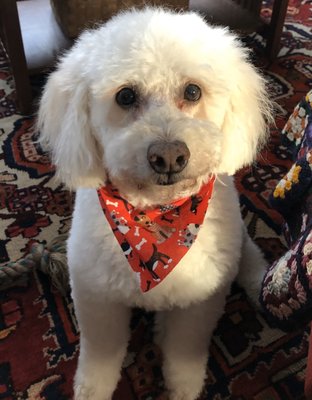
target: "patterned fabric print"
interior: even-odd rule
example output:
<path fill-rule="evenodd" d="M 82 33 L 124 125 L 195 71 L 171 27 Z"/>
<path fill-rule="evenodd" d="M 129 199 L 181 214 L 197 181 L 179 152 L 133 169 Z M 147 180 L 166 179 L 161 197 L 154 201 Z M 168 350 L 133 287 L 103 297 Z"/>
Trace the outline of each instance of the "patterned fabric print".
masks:
<path fill-rule="evenodd" d="M 311 292 L 312 288 L 312 230 L 307 237 L 304 243 L 302 250 L 302 258 L 301 262 L 306 266 L 306 272 L 309 284 L 309 288 Z"/>
<path fill-rule="evenodd" d="M 265 308 L 272 316 L 281 320 L 288 320 L 293 316 L 294 312 L 302 311 L 302 308 L 306 308 L 308 302 L 310 306 L 311 299 L 308 292 L 300 281 L 300 273 L 297 268 L 298 264 L 297 261 L 300 242 L 299 242 L 290 250 L 271 266 L 264 280 L 262 292 L 262 303 Z M 304 247 L 308 248 L 308 244 L 312 244 L 312 242 L 304 242 Z"/>
<path fill-rule="evenodd" d="M 16 108 L 14 94 L 14 83 L 11 75 L 10 72 L 6 71 L 0 71 L 0 118 L 2 118 L 7 117 L 16 113 Z M 10 84 L 10 89 L 8 92 L 8 86 L 5 85 L 8 83 Z"/>
<path fill-rule="evenodd" d="M 79 341 L 77 325 L 74 317 L 72 303 L 70 298 L 63 298 L 51 288 L 49 280 L 44 275 L 40 274 L 32 279 L 27 288 L 13 289 L 9 292 L 0 292 L 0 399 L 11 400 L 32 400 L 36 399 L 63 400 L 68 400 L 72 398 L 72 383 Z"/>
<path fill-rule="evenodd" d="M 198 194 L 178 200 L 171 204 L 142 211 L 135 208 L 119 195 L 119 191 L 110 184 L 98 190 L 99 199 L 105 215 L 132 269 L 137 275 L 141 289 L 145 292 L 151 289 L 161 282 L 174 268 L 191 247 L 195 240 L 204 220 L 213 189 L 215 178 L 214 176 L 201 189 Z"/>
<path fill-rule="evenodd" d="M 311 205 L 312 189 L 312 166 L 311 162 L 312 140 L 312 125 L 311 90 L 295 109 L 283 131 L 284 138 L 289 142 L 296 160 L 288 173 L 278 183 L 272 195 L 271 203 L 286 219 L 285 234 L 291 247 L 289 251 L 273 264 L 269 269 L 264 279 L 261 297 L 261 301 L 265 309 L 270 316 L 280 321 L 289 321 L 296 317 L 301 319 L 304 312 L 309 312 L 312 305 L 311 278 L 312 268 L 312 230 L 312 209 Z"/>
<path fill-rule="evenodd" d="M 283 138 L 285 143 L 293 152 L 295 158 L 300 147 L 304 147 L 304 143 L 307 141 L 311 142 L 311 136 L 306 134 L 306 128 L 310 119 L 312 114 L 311 110 L 312 108 L 312 91 L 310 91 L 299 103 L 295 108 L 293 112 L 289 118 L 282 132 Z"/>
<path fill-rule="evenodd" d="M 277 198 L 279 197 L 283 199 L 285 198 L 285 191 L 290 191 L 293 185 L 293 184 L 297 184 L 299 181 L 299 175 L 302 170 L 302 168 L 298 165 L 294 165 L 284 178 L 279 182 L 274 191 L 273 194 L 274 197 Z"/>
<path fill-rule="evenodd" d="M 1 220 L 0 241 L 1 257 L 2 261 L 17 260 L 24 255 L 30 239 L 43 240 L 50 240 L 64 231 L 63 226 L 68 225 L 66 220 L 72 213 L 72 195 L 68 192 L 64 191 L 61 186 L 53 180 L 53 168 L 48 157 L 37 144 L 37 137 L 33 127 L 34 117 L 19 117 L 15 115 L 1 119 L 1 129 L 0 136 L 2 143 L 0 154 L 0 216 Z"/>

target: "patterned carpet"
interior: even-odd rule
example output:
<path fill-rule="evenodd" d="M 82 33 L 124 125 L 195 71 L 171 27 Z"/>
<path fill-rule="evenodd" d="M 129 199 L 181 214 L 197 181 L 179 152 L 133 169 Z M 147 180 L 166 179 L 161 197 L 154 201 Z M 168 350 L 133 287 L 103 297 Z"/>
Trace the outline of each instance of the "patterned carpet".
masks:
<path fill-rule="evenodd" d="M 52 287 L 48 278 L 40 272 L 32 274 L 27 285 L 13 288 L 0 292 L 0 400 L 26 399 L 67 400 L 72 396 L 72 381 L 77 359 L 79 333 L 70 296 L 63 297 Z M 268 324 L 267 320 L 251 306 L 242 290 L 235 285 L 228 299 L 225 313 L 218 325 L 211 343 L 207 382 L 201 400 L 231 400 L 295 400 L 303 399 L 303 391 L 309 331 L 307 327 L 293 327 L 289 333 Z M 72 196 L 54 181 L 49 160 L 36 143 L 33 128 L 33 117 L 23 117 L 17 113 L 14 100 L 14 85 L 5 53 L 0 51 L 0 227 L 0 260 L 3 265 L 11 260 L 17 260 L 24 256 L 34 240 L 50 242 L 52 238 L 68 231 L 70 223 L 72 206 Z M 262 38 L 255 34 L 246 40 L 255 50 L 255 62 L 262 67 L 269 81 L 270 91 L 281 107 L 281 112 L 277 119 L 277 128 L 272 130 L 271 139 L 255 166 L 239 171 L 236 181 L 240 195 L 242 211 L 250 234 L 265 252 L 269 263 L 285 251 L 285 244 L 281 236 L 281 217 L 268 206 L 268 197 L 272 189 L 291 164 L 286 148 L 280 144 L 279 132 L 296 104 L 311 87 L 312 79 L 312 0 L 290 0 L 282 41 L 282 48 L 278 57 L 273 63 L 267 63 L 260 55 L 263 44 Z M 161 358 L 159 350 L 152 342 L 153 315 L 134 310 L 131 326 L 133 332 L 122 374 L 122 379 L 114 396 L 114 400 L 165 400 L 161 370 Z M 269 16 L 271 11 L 266 2 L 263 13 Z"/>

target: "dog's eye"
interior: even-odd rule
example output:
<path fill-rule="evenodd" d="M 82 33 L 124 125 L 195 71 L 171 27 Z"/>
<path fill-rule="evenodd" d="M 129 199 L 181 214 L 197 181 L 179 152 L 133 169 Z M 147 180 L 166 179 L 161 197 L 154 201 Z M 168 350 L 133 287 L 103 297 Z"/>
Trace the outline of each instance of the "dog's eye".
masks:
<path fill-rule="evenodd" d="M 118 105 L 122 107 L 123 108 L 128 108 L 135 104 L 137 100 L 135 91 L 132 88 L 126 87 L 124 88 L 123 88 L 117 93 L 115 98 Z"/>
<path fill-rule="evenodd" d="M 199 100 L 201 96 L 201 91 L 200 87 L 195 84 L 188 84 L 185 89 L 184 94 L 184 98 L 185 100 L 195 102 Z"/>

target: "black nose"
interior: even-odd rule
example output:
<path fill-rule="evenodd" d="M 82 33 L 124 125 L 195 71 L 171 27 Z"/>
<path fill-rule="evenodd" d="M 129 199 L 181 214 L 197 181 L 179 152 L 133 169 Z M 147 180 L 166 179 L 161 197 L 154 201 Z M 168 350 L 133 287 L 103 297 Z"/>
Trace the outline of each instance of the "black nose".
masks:
<path fill-rule="evenodd" d="M 149 163 L 154 171 L 160 174 L 173 173 L 177 173 L 182 171 L 186 166 L 190 157 L 190 152 L 186 144 L 180 141 L 176 141 L 172 142 L 156 142 L 151 144 L 148 149 L 147 156 Z"/>

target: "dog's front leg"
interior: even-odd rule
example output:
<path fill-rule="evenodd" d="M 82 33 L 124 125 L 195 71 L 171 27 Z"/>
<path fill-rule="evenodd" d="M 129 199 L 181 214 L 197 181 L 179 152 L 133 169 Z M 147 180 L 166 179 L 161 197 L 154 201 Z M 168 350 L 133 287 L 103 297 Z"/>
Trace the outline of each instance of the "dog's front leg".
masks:
<path fill-rule="evenodd" d="M 212 333 L 219 319 L 223 312 L 226 294 L 223 288 L 222 292 L 213 296 L 208 300 L 185 309 L 181 309 L 177 308 L 171 311 L 162 312 L 156 316 L 156 340 L 163 352 L 163 372 L 170 400 L 195 400 L 201 393 L 206 375 L 206 368 L 208 356 L 208 349 Z"/>
<path fill-rule="evenodd" d="M 238 282 L 245 290 L 249 298 L 252 302 L 256 308 L 261 308 L 260 304 L 259 299 L 261 291 L 262 285 L 263 280 L 266 272 L 268 263 L 265 259 L 261 251 L 257 246 L 251 239 L 248 234 L 246 229 L 244 226 L 244 239 L 242 249 L 242 256 L 241 256 L 239 273 L 237 277 Z"/>
<path fill-rule="evenodd" d="M 129 338 L 129 331 L 130 309 L 120 304 L 112 304 L 108 302 L 101 304 L 89 301 L 85 297 L 83 302 L 75 301 L 76 312 L 81 333 L 80 344 L 80 353 L 74 383 L 75 400 L 110 400 L 119 380 L 122 363 L 125 355 Z"/>

